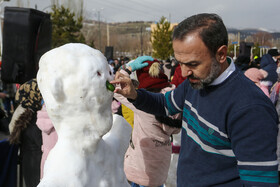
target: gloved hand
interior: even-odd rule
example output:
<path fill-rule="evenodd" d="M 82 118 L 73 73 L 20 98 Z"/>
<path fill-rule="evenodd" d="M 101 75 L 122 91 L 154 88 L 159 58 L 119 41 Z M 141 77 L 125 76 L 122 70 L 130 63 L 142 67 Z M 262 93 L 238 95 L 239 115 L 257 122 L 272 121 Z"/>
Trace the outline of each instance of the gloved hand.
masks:
<path fill-rule="evenodd" d="M 142 62 L 149 61 L 153 61 L 154 59 L 150 56 L 141 56 L 137 58 L 132 62 L 127 65 L 130 66 L 133 72 L 134 71 L 135 71 L 144 67 L 148 66 L 148 63 L 144 63 Z"/>

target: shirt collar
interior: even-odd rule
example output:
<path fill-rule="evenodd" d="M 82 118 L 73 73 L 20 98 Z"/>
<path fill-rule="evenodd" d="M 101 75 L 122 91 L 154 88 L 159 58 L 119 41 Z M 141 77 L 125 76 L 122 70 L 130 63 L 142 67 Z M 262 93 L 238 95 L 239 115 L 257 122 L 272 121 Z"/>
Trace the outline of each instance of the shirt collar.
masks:
<path fill-rule="evenodd" d="M 221 83 L 225 80 L 234 72 L 236 68 L 232 59 L 233 58 L 227 57 L 227 62 L 230 63 L 229 67 L 218 77 L 209 85 L 217 85 Z"/>

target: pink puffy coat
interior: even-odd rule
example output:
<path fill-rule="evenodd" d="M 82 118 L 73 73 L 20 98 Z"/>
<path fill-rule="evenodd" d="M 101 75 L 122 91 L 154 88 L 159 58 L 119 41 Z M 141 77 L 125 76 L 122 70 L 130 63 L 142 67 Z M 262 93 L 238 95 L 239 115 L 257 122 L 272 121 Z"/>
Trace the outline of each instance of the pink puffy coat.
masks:
<path fill-rule="evenodd" d="M 40 178 L 42 179 L 43 176 L 44 164 L 50 151 L 55 145 L 57 141 L 57 134 L 51 121 L 48 115 L 46 109 L 44 104 L 41 110 L 37 112 L 37 125 L 42 132 L 42 137 L 43 141 L 42 148 L 42 153 L 43 151 L 41 162 L 41 173 Z"/>
<path fill-rule="evenodd" d="M 156 120 L 154 115 L 141 111 L 135 108 L 133 104 L 129 102 L 126 98 L 119 94 L 114 94 L 114 98 L 121 102 L 124 105 L 131 109 L 134 113 L 134 128 L 132 134 L 131 142 L 129 146 L 125 155 L 124 162 L 124 169 L 126 176 L 128 180 L 141 185 L 146 186 L 159 186 L 164 184 L 167 178 L 171 157 L 172 149 L 170 139 L 170 135 L 179 133 L 181 129 L 171 127 L 160 123 Z M 162 93 L 175 89 L 175 85 L 171 85 L 173 86 L 162 89 Z"/>

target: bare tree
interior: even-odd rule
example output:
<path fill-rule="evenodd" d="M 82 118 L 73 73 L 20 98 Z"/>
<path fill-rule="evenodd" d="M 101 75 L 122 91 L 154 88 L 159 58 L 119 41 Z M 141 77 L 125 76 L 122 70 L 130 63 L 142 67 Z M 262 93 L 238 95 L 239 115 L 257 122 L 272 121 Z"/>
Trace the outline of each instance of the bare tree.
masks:
<path fill-rule="evenodd" d="M 271 47 L 272 46 L 271 42 L 272 38 L 273 38 L 271 34 L 267 32 L 257 32 L 257 33 L 253 35 L 253 40 L 257 43 L 258 43 L 262 46 L 267 46 Z"/>

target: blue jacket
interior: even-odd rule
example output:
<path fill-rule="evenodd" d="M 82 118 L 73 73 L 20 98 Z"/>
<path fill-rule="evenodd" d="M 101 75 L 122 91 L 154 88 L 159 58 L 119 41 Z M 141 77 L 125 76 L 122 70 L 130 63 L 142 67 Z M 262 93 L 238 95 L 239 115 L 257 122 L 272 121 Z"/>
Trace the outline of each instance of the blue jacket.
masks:
<path fill-rule="evenodd" d="M 262 56 L 260 63 L 260 68 L 266 71 L 267 71 L 268 75 L 264 80 L 269 81 L 273 82 L 272 83 L 272 85 L 277 81 L 278 77 L 278 75 L 276 71 L 277 70 L 277 66 L 276 62 L 275 62 L 270 54 L 265 54 L 267 55 Z"/>

